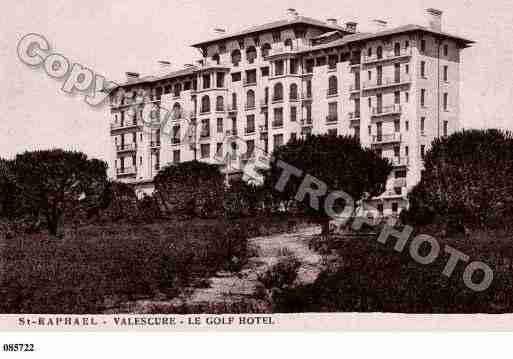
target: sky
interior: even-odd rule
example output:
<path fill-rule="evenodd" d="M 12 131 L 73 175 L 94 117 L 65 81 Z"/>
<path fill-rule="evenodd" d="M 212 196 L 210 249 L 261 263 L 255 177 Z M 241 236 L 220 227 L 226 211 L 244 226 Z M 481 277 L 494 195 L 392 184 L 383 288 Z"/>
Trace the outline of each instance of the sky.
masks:
<path fill-rule="evenodd" d="M 139 72 L 143 75 L 158 72 L 157 60 L 167 60 L 177 69 L 200 58 L 200 53 L 189 44 L 214 37 L 213 28 L 222 27 L 229 33 L 254 25 L 285 18 L 287 8 L 294 8 L 302 15 L 320 19 L 335 18 L 340 22 L 357 21 L 360 31 L 369 30 L 372 19 L 385 19 L 391 27 L 411 23 L 425 24 L 424 12 L 429 6 L 443 10 L 443 30 L 474 40 L 476 44 L 462 52 L 460 97 L 461 121 L 464 128 L 503 128 L 513 130 L 513 2 L 509 0 L 478 1 L 474 0 L 338 0 L 334 1 L 318 0 L 199 1 L 147 0 L 143 1 L 99 0 L 78 1 L 60 0 L 45 1 L 9 0 L 0 15 L 0 97 L 1 122 L 0 135 L 0 157 L 9 158 L 22 151 L 57 147 L 82 151 L 92 157 L 106 159 L 110 144 L 109 123 L 110 119 L 108 106 L 92 107 L 85 103 L 82 92 L 70 96 L 61 90 L 64 81 L 49 77 L 41 68 L 32 68 L 21 62 L 17 55 L 18 42 L 28 33 L 39 33 L 47 39 L 53 51 L 62 54 L 73 63 L 79 63 L 112 81 L 123 82 L 127 71 Z"/>

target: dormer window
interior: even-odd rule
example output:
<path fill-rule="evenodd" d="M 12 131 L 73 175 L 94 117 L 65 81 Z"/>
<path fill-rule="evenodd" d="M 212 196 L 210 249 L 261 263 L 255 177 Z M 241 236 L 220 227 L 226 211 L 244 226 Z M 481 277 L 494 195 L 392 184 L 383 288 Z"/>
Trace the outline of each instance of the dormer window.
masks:
<path fill-rule="evenodd" d="M 292 41 L 291 39 L 286 39 L 284 42 L 284 46 L 289 49 L 292 49 L 293 46 Z"/>
<path fill-rule="evenodd" d="M 274 42 L 278 42 L 281 41 L 281 33 L 278 31 L 276 31 L 272 33 L 273 40 Z"/>

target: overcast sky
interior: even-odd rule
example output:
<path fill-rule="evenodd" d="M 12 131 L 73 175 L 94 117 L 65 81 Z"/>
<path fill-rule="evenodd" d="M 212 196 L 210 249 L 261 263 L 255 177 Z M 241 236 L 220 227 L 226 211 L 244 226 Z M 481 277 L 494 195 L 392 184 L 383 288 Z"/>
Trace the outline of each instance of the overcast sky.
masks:
<path fill-rule="evenodd" d="M 464 127 L 497 127 L 513 129 L 513 4 L 512 0 L 466 1 L 450 0 L 359 0 L 313 1 L 309 0 L 201 1 L 146 0 L 142 1 L 100 0 L 76 1 L 62 0 L 42 1 L 16 0 L 10 6 L 4 5 L 0 18 L 0 99 L 2 125 L 0 132 L 0 157 L 9 157 L 26 149 L 60 147 L 81 150 L 94 157 L 105 158 L 109 144 L 109 119 L 107 107 L 92 108 L 83 101 L 83 95 L 69 96 L 61 91 L 62 82 L 51 78 L 42 70 L 30 68 L 18 59 L 16 50 L 19 40 L 27 33 L 39 33 L 47 38 L 53 50 L 66 56 L 70 61 L 82 64 L 114 81 L 123 81 L 125 71 L 136 71 L 146 75 L 157 69 L 157 60 L 169 60 L 178 68 L 199 57 L 198 51 L 189 47 L 191 43 L 213 37 L 213 28 L 222 27 L 231 32 L 253 25 L 284 18 L 286 8 L 296 8 L 300 14 L 323 20 L 334 16 L 339 22 L 356 21 L 362 31 L 368 30 L 372 19 L 385 19 L 393 26 L 409 23 L 424 23 L 424 8 L 433 7 L 444 10 L 443 21 L 444 30 L 477 41 L 473 47 L 463 51 L 461 69 L 461 117 Z"/>

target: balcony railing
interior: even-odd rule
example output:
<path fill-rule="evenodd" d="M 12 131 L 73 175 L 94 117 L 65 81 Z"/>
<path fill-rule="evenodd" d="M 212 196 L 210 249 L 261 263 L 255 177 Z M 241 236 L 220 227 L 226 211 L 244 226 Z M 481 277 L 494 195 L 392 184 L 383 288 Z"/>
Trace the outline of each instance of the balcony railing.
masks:
<path fill-rule="evenodd" d="M 160 148 L 161 146 L 161 142 L 159 141 L 151 141 L 150 146 L 152 148 Z"/>
<path fill-rule="evenodd" d="M 326 118 L 326 122 L 330 123 L 337 122 L 338 120 L 338 116 L 335 114 L 331 114 L 333 115 L 327 115 Z"/>
<path fill-rule="evenodd" d="M 119 152 L 123 152 L 136 151 L 137 149 L 137 144 L 133 143 L 129 144 L 117 145 L 117 151 Z"/>
<path fill-rule="evenodd" d="M 200 133 L 200 138 L 205 139 L 205 138 L 209 138 L 210 136 L 210 130 L 202 130 Z"/>
<path fill-rule="evenodd" d="M 376 81 L 369 81 L 364 83 L 363 88 L 366 90 L 378 88 L 388 87 L 402 85 L 406 84 L 411 82 L 411 77 L 408 75 L 403 75 L 399 77 L 389 78 L 384 78 L 380 80 Z"/>
<path fill-rule="evenodd" d="M 254 110 L 256 108 L 255 103 L 250 104 L 252 103 L 248 104 L 245 105 L 245 110 Z"/>
<path fill-rule="evenodd" d="M 226 136 L 237 136 L 237 129 L 230 129 L 232 130 L 227 130 L 226 132 Z"/>
<path fill-rule="evenodd" d="M 366 64 L 377 62 L 390 60 L 398 58 L 407 57 L 411 56 L 412 52 L 411 48 L 403 48 L 398 52 L 397 52 L 393 49 L 385 50 L 382 57 L 378 59 L 377 55 L 369 56 L 371 57 L 365 56 L 364 55 L 363 62 Z"/>
<path fill-rule="evenodd" d="M 283 97 L 273 97 L 272 100 L 273 103 L 283 102 Z"/>
<path fill-rule="evenodd" d="M 259 126 L 260 133 L 267 133 L 268 131 L 268 125 L 260 125 L 260 128 Z"/>
<path fill-rule="evenodd" d="M 111 130 L 127 129 L 137 127 L 139 126 L 137 122 L 133 121 L 135 122 L 122 123 L 124 124 L 119 123 L 115 123 L 111 124 Z"/>
<path fill-rule="evenodd" d="M 304 100 L 311 100 L 312 98 L 312 93 L 310 92 L 306 92 L 301 94 L 301 99 Z"/>
<path fill-rule="evenodd" d="M 400 142 L 401 140 L 401 134 L 399 133 L 393 132 L 395 133 L 387 134 L 383 134 L 373 135 L 372 138 L 372 144 L 378 144 L 391 143 Z"/>
<path fill-rule="evenodd" d="M 338 90 L 335 88 L 329 88 L 327 91 L 327 95 L 328 97 L 332 96 L 336 96 L 338 94 Z"/>
<path fill-rule="evenodd" d="M 274 120 L 276 121 L 272 121 L 272 127 L 275 128 L 279 128 L 283 127 L 283 120 Z"/>
<path fill-rule="evenodd" d="M 351 58 L 349 63 L 351 67 L 352 66 L 359 66 L 361 63 L 361 58 L 359 57 L 355 58 Z"/>
<path fill-rule="evenodd" d="M 266 100 L 265 98 L 264 100 L 260 100 L 260 106 L 261 108 L 265 108 L 268 107 L 269 103 L 268 99 Z"/>
<path fill-rule="evenodd" d="M 394 166 L 399 167 L 404 166 L 408 166 L 409 164 L 409 157 L 394 157 L 390 159 L 393 165 Z"/>
<path fill-rule="evenodd" d="M 134 167 L 127 167 L 123 168 L 117 168 L 117 170 L 116 171 L 118 176 L 131 175 L 135 175 L 136 173 L 136 168 Z"/>
<path fill-rule="evenodd" d="M 245 130 L 245 134 L 251 134 L 255 133 L 256 130 L 254 126 L 252 127 L 246 127 Z"/>
<path fill-rule="evenodd" d="M 360 87 L 360 83 L 354 83 L 350 85 L 349 91 L 352 92 L 356 92 L 360 91 L 361 85 Z"/>
<path fill-rule="evenodd" d="M 373 107 L 372 110 L 372 115 L 373 117 L 389 115 L 396 114 L 400 114 L 402 110 L 400 104 L 395 104 L 386 106 L 378 107 Z"/>
<path fill-rule="evenodd" d="M 246 86 L 252 86 L 257 84 L 257 80 L 255 79 L 246 79 L 243 81 L 243 85 Z"/>
<path fill-rule="evenodd" d="M 237 110 L 237 104 L 229 104 L 227 107 L 229 112 L 237 112 L 238 108 Z"/>
<path fill-rule="evenodd" d="M 358 111 L 352 111 L 354 112 L 349 112 L 348 114 L 349 120 L 359 120 L 360 118 L 360 112 Z"/>
<path fill-rule="evenodd" d="M 174 145 L 178 145 L 182 142 L 181 141 L 179 137 L 173 137 L 171 140 L 171 144 Z"/>
<path fill-rule="evenodd" d="M 305 119 L 301 119 L 301 125 L 304 127 L 311 127 L 313 123 L 312 124 L 312 120 L 311 118 L 307 118 Z"/>
<path fill-rule="evenodd" d="M 393 186 L 397 188 L 399 188 L 406 187 L 407 185 L 406 178 L 396 178 L 395 180 L 394 178 Z"/>

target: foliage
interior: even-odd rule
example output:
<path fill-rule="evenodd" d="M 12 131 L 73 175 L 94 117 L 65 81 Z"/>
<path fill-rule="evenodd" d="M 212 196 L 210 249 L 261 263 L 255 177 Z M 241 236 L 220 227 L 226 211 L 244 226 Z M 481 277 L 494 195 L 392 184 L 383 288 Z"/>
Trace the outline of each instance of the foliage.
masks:
<path fill-rule="evenodd" d="M 509 132 L 505 132 L 497 130 L 466 130 L 454 134 L 446 138 L 435 139 L 430 150 L 425 155 L 425 168 L 421 181 L 414 189 L 409 196 L 411 210 L 404 214 L 404 220 L 411 222 L 418 223 L 427 217 L 431 221 L 439 220 L 450 226 L 458 225 L 472 228 L 502 226 L 510 222 L 513 217 L 513 135 Z"/>
<path fill-rule="evenodd" d="M 171 213 L 178 213 L 190 217 L 195 217 L 206 218 L 218 216 L 222 214 L 224 187 L 224 177 L 219 170 L 218 166 L 198 161 L 192 161 L 170 165 L 160 170 L 154 180 L 155 188 L 155 194 L 165 211 Z"/>
<path fill-rule="evenodd" d="M 274 288 L 281 289 L 288 287 L 292 285 L 296 279 L 298 274 L 298 270 L 301 265 L 300 261 L 293 255 L 289 255 L 282 256 L 279 261 L 266 271 L 263 275 L 259 276 L 258 280 L 262 283 L 265 288 L 269 290 Z"/>
<path fill-rule="evenodd" d="M 230 218 L 237 218 L 247 216 L 254 216 L 264 211 L 264 197 L 265 195 L 263 187 L 248 183 L 240 179 L 231 180 L 228 188 L 226 189 L 224 197 L 224 207 L 225 215 Z"/>
<path fill-rule="evenodd" d="M 107 219 L 110 221 L 117 221 L 124 220 L 133 221 L 139 219 L 140 215 L 138 209 L 138 200 L 133 185 L 116 181 L 109 181 L 105 187 L 99 201 L 99 213 L 102 219 Z"/>
<path fill-rule="evenodd" d="M 362 148 L 358 140 L 350 136 L 313 135 L 303 139 L 296 139 L 275 150 L 270 170 L 266 179 L 267 187 L 274 189 L 283 171 L 278 164 L 280 160 L 302 171 L 301 177 L 291 176 L 283 192 L 274 191 L 275 195 L 286 201 L 294 199 L 301 183 L 307 174 L 312 176 L 326 184 L 328 193 L 319 197 L 319 210 L 312 208 L 309 204 L 310 199 L 307 195 L 302 202 L 302 207 L 307 214 L 319 220 L 323 225 L 323 232 L 327 231 L 329 218 L 324 209 L 326 197 L 330 192 L 341 190 L 348 194 L 356 201 L 366 192 L 372 195 L 376 195 L 384 191 L 387 177 L 393 168 L 388 160 L 382 158 L 369 148 Z M 335 212 L 339 212 L 345 204 L 335 203 Z"/>
<path fill-rule="evenodd" d="M 168 299 L 175 296 L 198 281 L 211 276 L 221 269 L 234 269 L 234 259 L 238 267 L 247 260 L 247 235 L 243 227 L 220 220 L 206 222 L 197 220 L 181 222 L 169 221 L 132 225 L 125 223 L 119 223 L 102 226 L 94 225 L 83 226 L 72 232 L 67 231 L 63 241 L 53 241 L 45 234 L 18 235 L 7 240 L 0 255 L 3 274 L 0 278 L 0 313 L 51 313 L 96 314 L 125 302 L 145 298 L 151 298 L 158 294 L 164 294 Z"/>
<path fill-rule="evenodd" d="M 11 173 L 7 187 L 13 189 L 14 200 L 18 213 L 24 215 L 30 215 L 37 219 L 42 216 L 46 222 L 50 234 L 55 235 L 59 227 L 62 227 L 62 223 L 65 213 L 72 214 L 78 205 L 81 198 L 95 195 L 96 191 L 101 190 L 103 184 L 106 180 L 106 172 L 107 166 L 105 162 L 95 159 L 88 159 L 84 153 L 55 149 L 49 150 L 27 152 L 17 155 L 14 160 L 7 163 Z"/>

